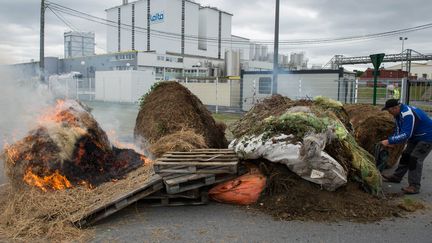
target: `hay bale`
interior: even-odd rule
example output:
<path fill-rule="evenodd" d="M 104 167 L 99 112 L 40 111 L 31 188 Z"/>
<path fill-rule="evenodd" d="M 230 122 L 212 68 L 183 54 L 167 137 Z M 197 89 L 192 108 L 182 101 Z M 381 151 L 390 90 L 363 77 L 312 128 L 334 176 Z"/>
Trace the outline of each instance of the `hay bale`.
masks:
<path fill-rule="evenodd" d="M 311 106 L 314 102 L 306 100 L 295 101 L 283 96 L 279 95 L 274 95 L 258 103 L 248 112 L 239 120 L 232 125 L 230 129 L 233 134 L 235 138 L 239 138 L 245 135 L 250 134 L 258 134 L 258 130 L 259 130 L 263 127 L 265 119 L 271 116 L 279 116 L 285 113 L 289 109 L 296 106 Z"/>
<path fill-rule="evenodd" d="M 394 118 L 387 112 L 383 111 L 378 107 L 366 104 L 358 104 L 354 105 L 344 105 L 350 118 L 350 122 L 353 124 L 354 136 L 359 145 L 370 153 L 374 155 L 375 144 L 383 140 L 388 138 L 388 136 L 392 134 L 395 128 Z M 397 145 L 394 147 L 386 149 L 389 151 L 389 158 L 387 163 L 390 168 L 396 165 L 401 155 L 405 145 Z"/>
<path fill-rule="evenodd" d="M 358 145 L 350 133 L 350 126 L 346 127 L 345 123 L 349 124 L 348 115 L 340 103 L 321 97 L 316 99 L 316 101 L 292 101 L 287 98 L 279 96 L 272 96 L 272 97 L 258 104 L 253 108 L 239 121 L 233 127 L 233 134 L 238 138 L 247 135 L 257 135 L 265 133 L 269 136 L 281 134 L 291 134 L 295 136 L 295 140 L 301 142 L 306 135 L 312 133 L 324 133 L 330 129 L 335 137 L 326 147 L 324 151 L 337 160 L 344 168 L 351 178 L 359 178 L 373 194 L 378 194 L 381 190 L 381 178 L 378 170 L 376 169 L 374 160 L 372 156 Z"/>
<path fill-rule="evenodd" d="M 211 148 L 226 148 L 228 144 L 225 135 L 224 127 L 216 123 L 211 114 L 198 98 L 182 85 L 175 82 L 161 82 L 153 88 L 151 92 L 145 95 L 137 117 L 134 131 L 134 135 L 138 140 L 142 138 L 151 145 L 155 144 L 162 138 L 176 133 L 183 130 L 190 130 L 203 137 L 207 146 Z"/>
<path fill-rule="evenodd" d="M 151 145 L 149 149 L 152 154 L 157 157 L 161 157 L 164 153 L 172 151 L 183 152 L 189 152 L 193 150 L 193 149 L 197 149 L 208 148 L 208 147 L 203 136 L 198 134 L 191 130 L 182 130 L 170 135 L 162 137 L 162 138 L 152 145 Z"/>
<path fill-rule="evenodd" d="M 6 147 L 3 156 L 5 162 L 7 174 L 13 186 L 18 188 L 25 185 L 24 181 L 28 184 L 39 187 L 43 190 L 56 189 L 63 189 L 84 183 L 96 185 L 109 180 L 122 177 L 126 173 L 143 164 L 139 155 L 127 150 L 113 150 L 106 134 L 100 127 L 87 108 L 78 102 L 71 100 L 59 101 L 55 107 L 40 118 L 38 127 L 30 132 L 27 136 L 15 143 Z M 121 158 L 126 155 L 131 157 L 130 163 Z"/>
<path fill-rule="evenodd" d="M 131 172 L 123 179 L 104 183 L 95 188 L 82 187 L 75 187 L 67 190 L 63 190 L 44 192 L 35 188 L 25 188 L 17 189 L 9 187 L 1 188 L 0 193 L 0 242 L 85 242 L 91 239 L 93 233 L 93 229 L 79 229 L 71 223 L 98 208 L 117 199 L 126 192 L 135 190 L 146 182 L 154 174 L 153 167 L 150 163 Z"/>

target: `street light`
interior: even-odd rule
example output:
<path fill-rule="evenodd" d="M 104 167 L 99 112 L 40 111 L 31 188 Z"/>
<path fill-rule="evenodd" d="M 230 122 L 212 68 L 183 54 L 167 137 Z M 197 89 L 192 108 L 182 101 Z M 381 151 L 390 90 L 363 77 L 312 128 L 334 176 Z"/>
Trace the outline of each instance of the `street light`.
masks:
<path fill-rule="evenodd" d="M 403 59 L 404 45 L 404 41 L 408 39 L 408 37 L 399 37 L 399 41 L 400 40 L 402 41 L 402 45 L 401 58 L 401 69 L 403 72 Z"/>

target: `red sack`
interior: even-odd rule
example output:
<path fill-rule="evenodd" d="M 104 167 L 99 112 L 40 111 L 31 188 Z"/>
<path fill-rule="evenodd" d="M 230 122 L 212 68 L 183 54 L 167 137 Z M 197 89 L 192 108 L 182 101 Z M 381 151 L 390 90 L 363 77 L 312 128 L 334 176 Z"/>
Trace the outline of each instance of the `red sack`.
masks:
<path fill-rule="evenodd" d="M 209 196 L 214 200 L 223 203 L 236 204 L 243 205 L 247 205 L 255 203 L 258 199 L 261 193 L 264 189 L 266 184 L 266 177 L 257 170 L 251 170 L 251 172 L 245 175 L 241 176 L 237 178 L 223 183 L 216 186 L 209 191 Z"/>

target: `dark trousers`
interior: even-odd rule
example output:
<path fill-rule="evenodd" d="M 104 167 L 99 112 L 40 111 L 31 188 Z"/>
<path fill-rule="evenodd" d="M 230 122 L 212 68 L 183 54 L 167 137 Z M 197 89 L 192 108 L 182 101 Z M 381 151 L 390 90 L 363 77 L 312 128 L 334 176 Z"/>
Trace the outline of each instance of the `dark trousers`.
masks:
<path fill-rule="evenodd" d="M 415 188 L 420 189 L 423 164 L 424 159 L 428 156 L 432 149 L 432 142 L 427 142 L 422 141 L 418 142 L 408 142 L 406 147 L 402 154 L 398 167 L 394 173 L 394 176 L 401 180 L 408 170 L 408 181 L 410 186 L 414 186 Z"/>

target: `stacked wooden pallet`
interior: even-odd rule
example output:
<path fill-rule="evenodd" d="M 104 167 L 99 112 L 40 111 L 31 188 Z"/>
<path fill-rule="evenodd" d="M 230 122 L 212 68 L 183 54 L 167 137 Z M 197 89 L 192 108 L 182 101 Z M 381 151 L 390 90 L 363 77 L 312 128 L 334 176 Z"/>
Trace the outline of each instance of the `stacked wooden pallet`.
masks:
<path fill-rule="evenodd" d="M 171 206 L 182 205 L 191 205 L 206 204 L 208 200 L 207 197 L 207 190 L 202 190 L 203 188 L 235 178 L 238 174 L 238 158 L 235 152 L 230 149 L 197 149 L 190 152 L 171 152 L 165 154 L 155 162 L 154 169 L 157 174 L 161 176 L 165 185 L 165 191 L 158 197 L 161 201 L 161 205 Z M 190 193 L 195 192 L 197 197 L 192 200 L 184 197 L 184 193 Z"/>
<path fill-rule="evenodd" d="M 146 180 L 123 192 L 116 194 L 111 201 L 89 208 L 85 213 L 80 212 L 76 217 L 74 216 L 72 222 L 79 227 L 89 226 L 102 219 L 140 200 L 148 203 L 152 206 L 169 206 L 200 205 L 207 204 L 208 200 L 207 187 L 236 177 L 238 176 L 238 158 L 233 150 L 225 149 L 199 149 L 189 152 L 171 152 L 166 154 L 155 162 L 154 169 L 156 174 Z"/>

